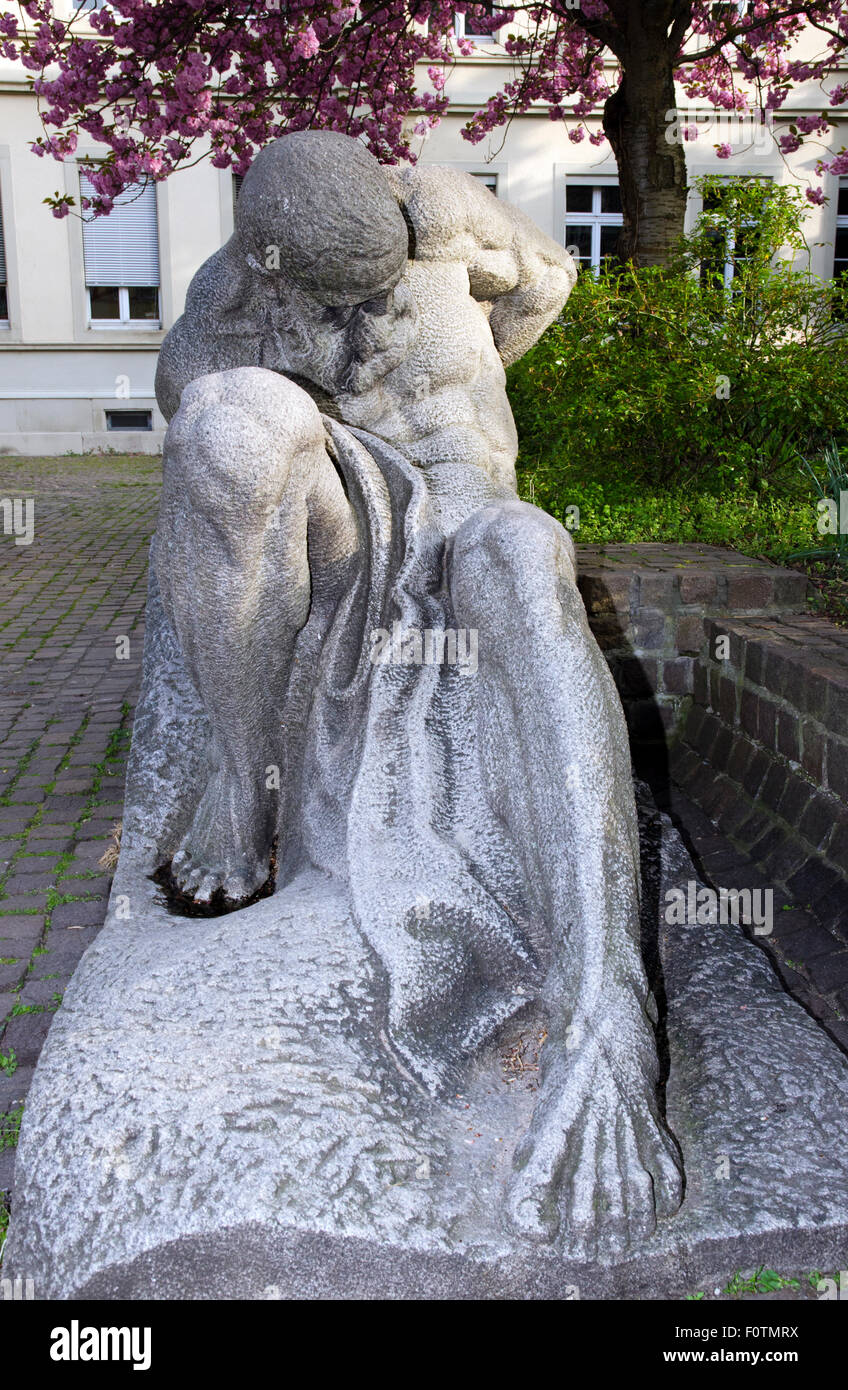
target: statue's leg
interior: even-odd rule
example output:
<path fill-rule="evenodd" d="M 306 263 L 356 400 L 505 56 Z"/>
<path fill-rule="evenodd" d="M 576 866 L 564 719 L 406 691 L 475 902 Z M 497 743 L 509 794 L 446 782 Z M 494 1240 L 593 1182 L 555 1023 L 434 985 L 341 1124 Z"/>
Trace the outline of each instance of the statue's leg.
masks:
<path fill-rule="evenodd" d="M 293 382 L 261 368 L 242 368 L 202 377 L 186 387 L 165 439 L 163 492 L 158 535 L 157 572 L 165 610 L 177 634 L 186 669 L 201 698 L 213 732 L 210 777 L 191 824 L 172 861 L 172 872 L 180 888 L 203 902 L 219 888 L 234 902 L 248 897 L 267 879 L 277 806 L 275 779 L 265 768 L 280 761 L 282 707 L 296 638 L 315 602 L 332 602 L 332 590 L 348 582 L 357 547 L 355 520 L 338 475 L 326 451 L 324 426 L 313 400 Z"/>
<path fill-rule="evenodd" d="M 571 537 L 552 518 L 516 500 L 487 507 L 474 514 L 456 533 L 449 563 L 451 594 L 458 626 L 478 629 L 477 709 L 486 788 L 493 810 L 509 827 L 550 928 L 552 956 L 546 991 L 550 1023 L 542 1055 L 542 1084 L 531 1127 L 517 1150 L 510 1199 L 511 1218 L 522 1232 L 539 1239 L 551 1239 L 561 1224 L 571 1240 L 591 1253 L 599 1236 L 622 1246 L 651 1232 L 657 1216 L 675 1211 L 682 1197 L 679 1158 L 657 1107 L 658 1068 L 650 997 L 639 945 L 639 847 L 627 735 L 621 707 L 609 670 L 590 632 L 576 583 Z"/>

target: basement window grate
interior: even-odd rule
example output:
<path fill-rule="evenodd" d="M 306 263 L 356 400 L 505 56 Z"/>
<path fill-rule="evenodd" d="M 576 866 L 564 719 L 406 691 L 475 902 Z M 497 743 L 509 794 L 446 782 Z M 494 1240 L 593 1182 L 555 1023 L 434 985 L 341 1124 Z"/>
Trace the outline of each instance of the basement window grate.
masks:
<path fill-rule="evenodd" d="M 107 431 L 152 431 L 152 410 L 106 410 Z"/>

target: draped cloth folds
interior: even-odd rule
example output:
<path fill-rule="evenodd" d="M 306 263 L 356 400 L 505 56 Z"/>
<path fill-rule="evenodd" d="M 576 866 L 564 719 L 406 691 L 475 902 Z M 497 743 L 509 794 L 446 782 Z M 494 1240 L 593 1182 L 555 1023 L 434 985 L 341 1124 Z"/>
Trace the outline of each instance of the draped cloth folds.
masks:
<path fill-rule="evenodd" d="M 526 931 L 519 858 L 485 798 L 475 710 L 476 669 L 468 658 L 473 636 L 466 632 L 448 641 L 453 620 L 446 577 L 451 540 L 434 520 L 426 476 L 384 441 L 324 418 L 331 449 L 359 522 L 361 554 L 357 578 L 317 642 L 311 616 L 298 642 L 314 675 L 297 792 L 282 810 L 281 825 L 296 861 L 298 844 L 310 862 L 348 880 L 356 923 L 380 962 L 386 979 L 387 1046 L 433 1095 L 450 1085 L 462 1064 L 499 1025 L 526 1003 L 524 991 L 538 979 L 538 962 Z M 466 660 L 444 660 L 457 650 Z"/>

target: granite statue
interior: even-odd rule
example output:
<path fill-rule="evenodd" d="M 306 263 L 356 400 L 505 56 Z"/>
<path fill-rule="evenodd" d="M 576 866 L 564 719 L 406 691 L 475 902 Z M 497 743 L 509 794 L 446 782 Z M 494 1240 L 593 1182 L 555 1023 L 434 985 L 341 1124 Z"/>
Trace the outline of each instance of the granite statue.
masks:
<path fill-rule="evenodd" d="M 471 177 L 446 168 L 381 168 L 362 145 L 335 133 L 301 132 L 278 139 L 258 155 L 241 189 L 233 238 L 200 269 L 161 352 L 156 390 L 168 424 L 160 518 L 151 549 L 142 688 L 135 708 L 121 847 L 105 923 L 71 979 L 38 1060 L 21 1128 L 3 1276 L 32 1280 L 38 1298 L 536 1298 L 680 1296 L 764 1263 L 788 1272 L 839 1267 L 848 1239 L 848 1058 L 782 986 L 766 955 L 731 922 L 668 924 L 659 907 L 699 877 L 678 833 L 631 774 L 623 709 L 580 602 L 569 533 L 516 495 L 516 439 L 503 374 L 560 312 L 577 274 L 569 255 Z"/>
<path fill-rule="evenodd" d="M 568 532 L 516 495 L 516 434 L 505 390 L 505 368 L 525 352 L 561 310 L 577 274 L 570 256 L 468 174 L 436 167 L 382 168 L 361 144 L 339 134 L 306 131 L 281 138 L 262 151 L 242 184 L 233 239 L 204 265 L 192 282 L 185 313 L 164 341 L 156 391 L 169 422 L 155 568 L 162 604 L 211 729 L 202 794 L 172 853 L 170 870 L 181 893 L 199 902 L 245 903 L 269 879 L 273 845 L 277 885 L 291 881 L 308 864 L 347 884 L 358 925 L 388 976 L 385 1044 L 405 1073 L 435 1096 L 456 1083 L 469 1056 L 537 992 L 548 1006 L 544 1080 L 529 1130 L 519 1146 L 507 1204 L 513 1221 L 528 1237 L 551 1240 L 562 1222 L 575 1239 L 599 1226 L 625 1243 L 645 1236 L 681 1202 L 681 1160 L 659 1110 L 651 999 L 639 951 L 639 847 L 626 729 L 616 689 L 585 619 Z M 473 636 L 477 665 L 450 660 L 449 638 L 466 654 Z M 439 660 L 424 660 L 426 635 Z"/>

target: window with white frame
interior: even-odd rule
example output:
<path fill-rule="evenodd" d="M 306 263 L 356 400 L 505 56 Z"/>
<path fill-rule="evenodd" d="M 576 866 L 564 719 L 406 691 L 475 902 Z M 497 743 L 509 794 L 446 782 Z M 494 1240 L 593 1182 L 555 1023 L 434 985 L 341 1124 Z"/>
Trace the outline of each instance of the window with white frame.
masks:
<path fill-rule="evenodd" d="M 844 180 L 840 183 L 838 194 L 836 228 L 834 244 L 834 257 L 833 274 L 834 278 L 843 277 L 848 284 L 848 180 Z"/>
<path fill-rule="evenodd" d="M 497 41 L 497 30 L 484 32 L 477 17 L 473 14 L 459 13 L 454 16 L 454 27 L 456 36 L 473 39 L 476 43 Z M 483 3 L 475 8 L 490 16 L 498 13 L 493 5 Z"/>
<path fill-rule="evenodd" d="M 155 184 L 151 182 L 126 188 L 116 199 L 110 214 L 83 222 L 83 247 L 90 327 L 97 328 L 122 326 L 152 329 L 160 326 L 159 288 L 160 276 Z M 86 173 L 80 170 L 80 190 L 83 197 L 92 197 L 95 192 Z"/>
<path fill-rule="evenodd" d="M 233 173 L 232 178 L 233 206 L 234 216 L 243 181 L 245 176 L 240 174 Z"/>
<path fill-rule="evenodd" d="M 619 185 L 613 178 L 599 183 L 580 178 L 566 178 L 566 203 L 565 244 L 581 269 L 597 270 L 615 252 L 623 221 Z"/>
<path fill-rule="evenodd" d="M 756 219 L 734 223 L 729 220 L 725 210 L 724 199 L 725 191 L 730 188 L 733 181 L 732 176 L 722 181 L 724 187 L 708 189 L 703 200 L 703 212 L 709 225 L 709 239 L 715 249 L 711 255 L 701 260 L 701 276 L 713 276 L 722 281 L 727 289 L 731 287 L 734 277 L 744 264 L 756 251 L 762 231 Z M 772 180 L 764 176 L 761 181 L 764 200 L 768 195 L 768 188 Z"/>
<path fill-rule="evenodd" d="M 74 11 L 78 13 L 99 10 L 110 6 L 112 0 L 72 0 L 72 4 Z"/>
<path fill-rule="evenodd" d="M 498 176 L 496 172 L 483 172 L 471 171 L 473 176 L 488 189 L 493 195 L 497 196 L 498 192 Z"/>
<path fill-rule="evenodd" d="M 0 326 L 8 328 L 9 320 L 7 278 L 5 251 L 2 204 L 0 207 Z"/>

